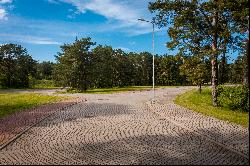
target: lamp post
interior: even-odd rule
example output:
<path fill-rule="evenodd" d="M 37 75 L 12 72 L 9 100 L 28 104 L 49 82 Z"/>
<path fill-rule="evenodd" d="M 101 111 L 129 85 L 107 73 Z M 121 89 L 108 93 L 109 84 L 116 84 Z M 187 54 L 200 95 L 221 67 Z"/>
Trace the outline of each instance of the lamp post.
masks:
<path fill-rule="evenodd" d="M 151 23 L 153 28 L 152 35 L 152 47 L 153 61 L 153 74 L 152 78 L 153 84 L 153 104 L 155 101 L 155 84 L 154 79 L 155 81 L 154 76 L 154 54 L 155 50 L 154 45 L 154 22 L 153 21 L 149 21 L 142 18 L 137 19 L 140 21 Z"/>

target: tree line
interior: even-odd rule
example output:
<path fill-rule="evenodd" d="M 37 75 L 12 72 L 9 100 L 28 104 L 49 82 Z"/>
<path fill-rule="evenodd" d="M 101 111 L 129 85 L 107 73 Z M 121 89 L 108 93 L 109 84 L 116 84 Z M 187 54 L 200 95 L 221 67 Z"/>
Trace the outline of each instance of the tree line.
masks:
<path fill-rule="evenodd" d="M 119 49 L 114 49 L 110 46 L 95 45 L 91 38 L 76 39 L 72 44 L 65 44 L 61 46 L 61 51 L 56 56 L 56 63 L 48 61 L 40 62 L 35 60 L 28 54 L 27 50 L 20 45 L 12 44 L 0 45 L 0 83 L 1 87 L 12 88 L 26 88 L 31 87 L 31 79 L 44 80 L 53 80 L 55 86 L 69 87 L 81 91 L 85 91 L 90 88 L 106 88 L 130 86 L 152 86 L 152 65 L 153 57 L 151 53 L 147 52 L 142 52 L 138 53 L 132 52 L 127 53 Z M 194 56 L 166 55 L 155 55 L 155 85 L 160 86 L 187 85 L 202 85 L 211 83 L 211 69 L 210 60 L 205 58 L 201 58 Z M 219 83 L 242 83 L 244 79 L 245 67 L 245 56 L 240 56 L 231 64 L 225 63 L 225 70 L 219 70 Z"/>
<path fill-rule="evenodd" d="M 30 82 L 31 78 L 38 79 L 38 80 L 45 79 L 52 79 L 52 72 L 54 65 L 54 63 L 47 61 L 40 63 L 32 58 L 32 56 L 28 54 L 27 49 L 22 47 L 21 45 L 13 44 L 3 44 L 5 45 L 0 45 L 0 87 L 7 88 L 29 88 L 30 86 Z"/>

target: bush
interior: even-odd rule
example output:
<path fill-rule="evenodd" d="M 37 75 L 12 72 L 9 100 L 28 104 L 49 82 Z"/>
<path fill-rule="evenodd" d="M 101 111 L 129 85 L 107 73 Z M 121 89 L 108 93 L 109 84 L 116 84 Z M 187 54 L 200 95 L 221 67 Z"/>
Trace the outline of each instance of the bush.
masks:
<path fill-rule="evenodd" d="M 232 86 L 224 86 L 220 85 L 219 87 L 218 85 L 218 104 L 221 106 L 228 107 L 234 110 L 239 109 L 237 110 L 247 111 L 248 113 L 249 107 L 249 91 L 248 87 L 244 85 Z"/>
<path fill-rule="evenodd" d="M 42 79 L 44 80 L 38 80 L 34 78 L 30 78 L 29 82 L 30 86 L 30 88 L 46 89 L 55 88 L 54 81 L 52 80 L 48 80 Z"/>

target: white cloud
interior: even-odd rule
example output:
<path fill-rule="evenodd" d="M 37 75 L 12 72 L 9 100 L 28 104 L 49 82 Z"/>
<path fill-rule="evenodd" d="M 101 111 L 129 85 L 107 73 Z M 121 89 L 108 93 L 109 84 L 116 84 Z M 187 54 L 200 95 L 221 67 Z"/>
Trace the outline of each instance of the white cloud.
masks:
<path fill-rule="evenodd" d="M 136 23 L 139 16 L 139 14 L 136 10 L 132 10 L 129 8 L 130 7 L 125 5 L 123 6 L 116 1 L 116 3 L 111 1 L 112 0 L 105 0 L 101 1 L 97 0 L 94 0 L 84 5 L 83 8 L 83 10 L 85 6 L 85 10 L 90 10 L 96 13 L 104 16 L 109 19 L 113 19 L 121 21 L 125 26 L 129 26 L 135 24 L 135 21 Z"/>
<path fill-rule="evenodd" d="M 7 16 L 6 18 L 7 13 L 5 9 L 0 8 L 0 20 L 7 20 Z"/>
<path fill-rule="evenodd" d="M 102 28 L 105 29 L 102 31 L 111 30 L 116 30 L 118 29 L 131 35 L 135 35 L 148 33 L 151 32 L 151 25 L 148 23 L 138 21 L 138 18 L 152 19 L 151 18 L 150 14 L 147 8 L 148 2 L 151 0 L 143 0 L 145 1 L 137 0 L 125 0 L 121 1 L 113 0 L 83 0 L 85 1 L 79 0 L 57 0 L 57 2 L 60 2 L 69 3 L 76 7 L 79 12 L 84 13 L 87 11 L 90 11 L 103 16 L 109 20 L 106 23 L 106 27 Z"/>
<path fill-rule="evenodd" d="M 12 2 L 12 0 L 0 0 L 0 20 L 8 20 L 7 15 L 8 14 L 5 8 L 4 9 L 4 5 Z"/>
<path fill-rule="evenodd" d="M 131 49 L 124 47 L 117 47 L 114 49 L 120 49 L 126 52 L 130 52 L 131 50 Z"/>
<path fill-rule="evenodd" d="M 61 45 L 61 43 L 56 41 L 52 41 L 51 39 L 37 38 L 32 38 L 34 39 L 31 38 L 27 41 L 26 42 L 31 44 L 46 45 Z M 24 40 L 23 42 L 25 42 Z"/>
<path fill-rule="evenodd" d="M 14 34 L 0 34 L 1 38 L 5 38 L 8 40 L 6 41 L 13 42 L 17 42 L 33 44 L 44 45 L 61 45 L 61 43 L 56 41 L 51 40 L 53 39 L 40 37 L 24 35 Z"/>
<path fill-rule="evenodd" d="M 4 29 L 5 31 L 0 32 L 1 33 L 6 33 L 11 34 L 11 33 L 23 35 L 47 37 L 55 39 L 62 41 L 67 40 L 74 38 L 73 39 L 77 36 L 88 35 L 89 37 L 91 33 L 97 33 L 100 25 L 99 25 L 95 23 L 82 23 L 61 21 L 49 20 L 29 19 L 17 17 L 12 17 L 8 22 L 4 22 L 0 24 L 0 29 Z"/>
<path fill-rule="evenodd" d="M 11 2 L 13 1 L 11 0 L 0 0 L 0 4 L 12 3 Z"/>
<path fill-rule="evenodd" d="M 55 0 L 48 0 L 48 2 L 53 4 L 57 4 L 59 3 Z"/>

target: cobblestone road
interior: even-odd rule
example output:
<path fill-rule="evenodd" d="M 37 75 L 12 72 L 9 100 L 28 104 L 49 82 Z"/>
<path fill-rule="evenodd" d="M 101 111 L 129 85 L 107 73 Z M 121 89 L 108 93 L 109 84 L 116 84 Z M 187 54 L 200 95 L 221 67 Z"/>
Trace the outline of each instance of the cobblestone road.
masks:
<path fill-rule="evenodd" d="M 217 164 L 236 164 L 249 165 L 249 133 L 248 129 L 199 114 L 175 105 L 172 101 L 176 95 L 190 89 L 187 87 L 182 88 L 174 88 L 160 89 L 156 91 L 156 103 L 152 104 L 150 100 L 152 96 L 152 92 L 148 91 L 119 93 L 116 94 L 96 95 L 72 95 L 87 99 L 84 101 L 59 111 L 33 127 L 0 151 L 0 164 L 148 164 L 152 165 L 165 164 L 171 165 L 176 164 L 208 165 Z"/>

